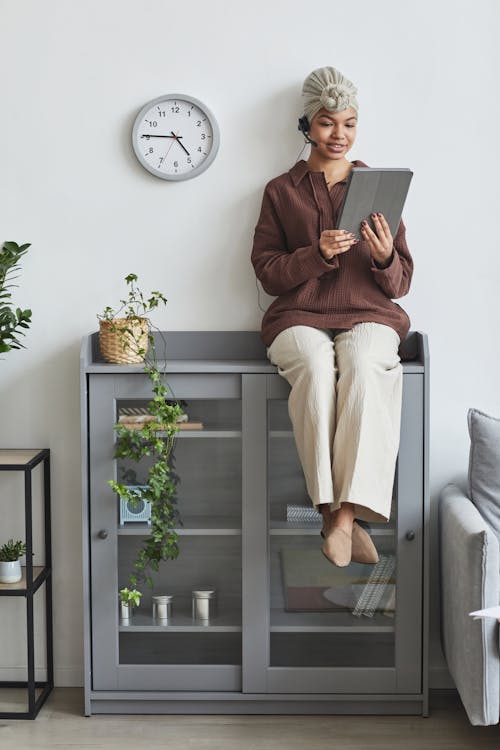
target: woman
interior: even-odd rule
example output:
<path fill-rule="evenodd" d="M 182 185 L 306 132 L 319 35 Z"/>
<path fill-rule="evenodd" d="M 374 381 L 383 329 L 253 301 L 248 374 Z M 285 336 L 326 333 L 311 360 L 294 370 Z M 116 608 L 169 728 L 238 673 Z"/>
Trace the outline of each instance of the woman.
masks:
<path fill-rule="evenodd" d="M 299 160 L 289 171 L 271 180 L 265 187 L 259 219 L 256 225 L 251 259 L 257 277 L 266 292 L 276 297 L 262 319 L 262 337 L 270 360 L 291 386 L 288 407 L 309 496 L 323 516 L 323 554 L 334 564 L 343 567 L 353 561 L 375 563 L 380 558 L 370 536 L 354 519 L 387 523 L 390 517 L 395 464 L 399 447 L 402 392 L 402 367 L 397 349 L 408 333 L 410 321 L 403 309 L 391 300 L 404 296 L 409 290 L 414 265 L 406 243 L 402 219 L 394 239 L 383 215 L 372 215 L 375 231 L 364 221 L 360 240 L 335 226 L 352 166 L 368 166 L 360 160 L 350 162 L 345 158 L 355 141 L 358 116 L 357 88 L 335 68 L 325 67 L 312 71 L 303 84 L 305 122 L 312 148 L 308 160 Z"/>

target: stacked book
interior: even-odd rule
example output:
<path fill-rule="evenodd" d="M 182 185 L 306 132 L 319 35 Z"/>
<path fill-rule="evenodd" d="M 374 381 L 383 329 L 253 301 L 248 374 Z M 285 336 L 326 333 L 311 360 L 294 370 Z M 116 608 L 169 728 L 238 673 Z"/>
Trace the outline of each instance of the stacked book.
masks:
<path fill-rule="evenodd" d="M 141 407 L 121 407 L 118 413 L 118 424 L 129 429 L 140 429 L 147 423 L 155 422 L 156 418 L 148 412 L 147 408 Z M 177 423 L 180 430 L 198 430 L 203 429 L 203 423 L 190 421 L 187 413 L 179 416 Z"/>
<path fill-rule="evenodd" d="M 353 615 L 359 617 L 363 615 L 372 618 L 376 611 L 382 610 L 386 615 L 390 612 L 394 612 L 395 596 L 395 584 L 388 585 L 394 575 L 395 565 L 395 555 L 379 555 L 379 562 L 375 564 L 366 584 L 361 591 L 359 598 L 352 612 Z M 382 600 L 385 594 L 385 600 L 382 607 Z"/>
<path fill-rule="evenodd" d="M 307 506 L 301 505 L 287 504 L 287 513 L 286 518 L 287 522 L 309 524 L 307 523 L 318 524 L 321 520 L 321 515 L 315 507 L 311 505 Z"/>

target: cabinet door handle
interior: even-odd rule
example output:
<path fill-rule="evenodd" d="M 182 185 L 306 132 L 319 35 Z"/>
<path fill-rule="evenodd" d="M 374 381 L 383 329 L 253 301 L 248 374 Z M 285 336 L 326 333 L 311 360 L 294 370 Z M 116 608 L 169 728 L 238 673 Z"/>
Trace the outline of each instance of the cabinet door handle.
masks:
<path fill-rule="evenodd" d="M 415 538 L 415 532 L 412 530 L 411 530 L 406 533 L 406 539 L 410 541 L 414 540 Z"/>
<path fill-rule="evenodd" d="M 108 531 L 105 529 L 103 529 L 98 532 L 98 537 L 101 539 L 106 539 L 108 536 Z"/>

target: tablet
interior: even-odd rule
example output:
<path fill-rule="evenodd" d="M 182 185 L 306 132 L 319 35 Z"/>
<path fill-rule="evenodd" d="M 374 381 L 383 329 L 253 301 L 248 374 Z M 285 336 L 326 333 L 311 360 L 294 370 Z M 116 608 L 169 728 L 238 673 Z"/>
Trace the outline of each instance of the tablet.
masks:
<path fill-rule="evenodd" d="M 336 228 L 343 229 L 353 233 L 358 239 L 362 239 L 360 223 L 365 219 L 373 231 L 375 230 L 370 213 L 381 212 L 388 222 L 392 236 L 396 236 L 413 172 L 406 168 L 384 168 L 352 167 L 347 184 L 343 203 L 340 209 Z"/>

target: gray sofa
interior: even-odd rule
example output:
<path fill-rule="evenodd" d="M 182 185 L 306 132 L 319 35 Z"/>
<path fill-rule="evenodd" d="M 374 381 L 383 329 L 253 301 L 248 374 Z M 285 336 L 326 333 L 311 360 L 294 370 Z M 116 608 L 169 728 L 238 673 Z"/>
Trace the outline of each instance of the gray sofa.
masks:
<path fill-rule="evenodd" d="M 441 643 L 448 666 L 471 724 L 476 725 L 489 725 L 499 723 L 500 699 L 500 678 L 499 623 L 493 618 L 474 619 L 468 612 L 500 604 L 500 421 L 474 409 L 469 409 L 468 420 L 471 443 L 467 491 L 453 483 L 445 485 L 439 497 L 439 558 L 441 593 Z"/>

